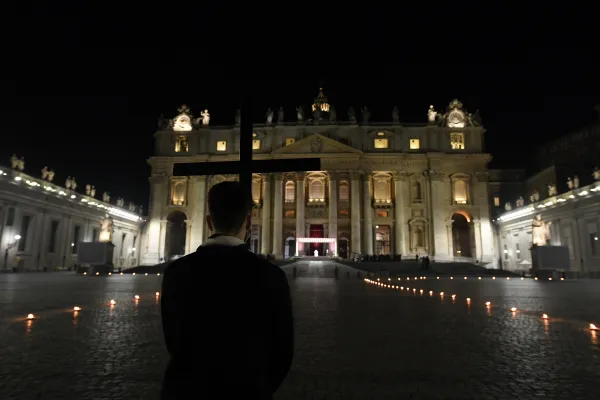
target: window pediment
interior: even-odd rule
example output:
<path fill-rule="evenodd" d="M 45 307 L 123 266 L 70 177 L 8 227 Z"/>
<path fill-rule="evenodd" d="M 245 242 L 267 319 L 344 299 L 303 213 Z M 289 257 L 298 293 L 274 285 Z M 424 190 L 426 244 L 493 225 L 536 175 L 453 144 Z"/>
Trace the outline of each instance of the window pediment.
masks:
<path fill-rule="evenodd" d="M 374 139 L 379 138 L 383 138 L 392 139 L 395 133 L 388 130 L 374 130 L 369 133 L 370 137 Z"/>

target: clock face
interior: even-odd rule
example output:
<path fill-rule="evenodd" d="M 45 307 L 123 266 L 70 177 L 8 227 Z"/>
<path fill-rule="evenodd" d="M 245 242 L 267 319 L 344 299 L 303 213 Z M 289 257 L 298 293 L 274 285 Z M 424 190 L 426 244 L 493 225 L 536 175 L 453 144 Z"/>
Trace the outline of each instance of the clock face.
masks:
<path fill-rule="evenodd" d="M 180 131 L 187 131 L 191 130 L 191 122 L 189 117 L 185 115 L 182 115 L 178 117 L 174 126 L 174 129 Z"/>
<path fill-rule="evenodd" d="M 451 111 L 448 117 L 448 126 L 451 127 L 455 127 L 460 128 L 465 126 L 465 118 L 463 113 L 457 110 Z"/>

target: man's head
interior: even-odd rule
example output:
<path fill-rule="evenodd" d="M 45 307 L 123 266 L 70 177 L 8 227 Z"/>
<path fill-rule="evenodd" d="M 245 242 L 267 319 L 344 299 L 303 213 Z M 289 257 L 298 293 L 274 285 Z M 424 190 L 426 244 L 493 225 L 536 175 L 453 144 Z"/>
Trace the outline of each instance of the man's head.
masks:
<path fill-rule="evenodd" d="M 238 182 L 222 182 L 212 187 L 208 194 L 208 214 L 206 218 L 209 229 L 213 232 L 234 236 L 244 239 L 247 230 L 251 223 L 251 211 L 253 206 L 253 202 L 249 191 Z"/>

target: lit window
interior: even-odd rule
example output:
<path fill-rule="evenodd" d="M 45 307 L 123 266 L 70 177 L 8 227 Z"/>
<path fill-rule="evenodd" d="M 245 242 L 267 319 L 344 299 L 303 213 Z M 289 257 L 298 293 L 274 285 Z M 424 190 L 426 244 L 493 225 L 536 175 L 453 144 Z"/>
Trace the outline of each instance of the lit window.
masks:
<path fill-rule="evenodd" d="M 258 139 L 256 139 L 252 141 L 252 149 L 255 150 L 260 150 L 260 140 Z"/>
<path fill-rule="evenodd" d="M 389 193 L 388 181 L 380 179 L 375 181 L 374 190 L 374 197 L 376 201 L 387 200 L 390 198 Z"/>
<path fill-rule="evenodd" d="M 286 138 L 285 143 L 286 146 L 288 146 L 294 143 L 295 143 L 295 138 Z"/>
<path fill-rule="evenodd" d="M 409 146 L 411 150 L 415 150 L 420 149 L 420 140 L 418 139 L 410 139 L 409 144 Z"/>
<path fill-rule="evenodd" d="M 286 210 L 284 216 L 285 214 L 285 218 L 294 218 L 295 216 L 295 210 Z"/>
<path fill-rule="evenodd" d="M 310 191 L 309 195 L 311 200 L 321 201 L 325 198 L 324 193 L 324 183 L 320 180 L 313 180 L 310 184 Z"/>
<path fill-rule="evenodd" d="M 339 200 L 342 201 L 349 201 L 349 187 L 348 182 L 344 181 L 341 181 L 339 185 Z"/>
<path fill-rule="evenodd" d="M 217 151 L 221 151 L 222 152 L 226 151 L 227 147 L 227 142 L 225 141 L 217 141 L 217 145 L 216 147 Z"/>
<path fill-rule="evenodd" d="M 185 182 L 179 181 L 178 182 L 174 182 L 172 185 L 172 205 L 176 205 L 180 206 L 184 205 L 185 202 L 186 188 Z"/>
<path fill-rule="evenodd" d="M 454 200 L 456 204 L 467 204 L 467 185 L 465 181 L 461 180 L 458 180 L 454 182 Z"/>
<path fill-rule="evenodd" d="M 379 132 L 378 131 L 377 136 L 385 136 L 384 132 Z"/>
<path fill-rule="evenodd" d="M 465 148 L 464 143 L 464 134 L 462 133 L 451 133 L 450 137 L 451 148 L 454 150 L 462 150 Z"/>
<path fill-rule="evenodd" d="M 348 209 L 342 209 L 344 210 L 339 210 L 339 215 L 342 216 L 348 217 L 349 215 L 350 214 Z"/>
<path fill-rule="evenodd" d="M 288 203 L 293 203 L 295 200 L 295 186 L 294 182 L 290 181 L 287 181 L 285 185 L 285 202 Z"/>
<path fill-rule="evenodd" d="M 176 138 L 175 145 L 175 152 L 188 152 L 188 141 L 187 137 L 183 136 Z"/>
<path fill-rule="evenodd" d="M 388 211 L 380 210 L 379 209 L 376 213 L 377 217 L 382 217 L 387 218 L 388 216 Z"/>
<path fill-rule="evenodd" d="M 376 138 L 378 139 L 374 139 L 374 148 L 379 149 L 384 149 L 388 148 L 388 139 L 386 138 Z"/>
<path fill-rule="evenodd" d="M 499 207 L 500 205 L 500 200 L 499 196 L 494 196 L 494 205 L 495 207 Z"/>

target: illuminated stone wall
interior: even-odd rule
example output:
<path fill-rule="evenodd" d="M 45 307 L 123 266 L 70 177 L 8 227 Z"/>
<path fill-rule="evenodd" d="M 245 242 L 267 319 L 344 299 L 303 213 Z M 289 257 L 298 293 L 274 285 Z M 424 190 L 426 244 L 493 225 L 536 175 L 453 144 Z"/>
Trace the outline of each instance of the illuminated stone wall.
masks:
<path fill-rule="evenodd" d="M 100 222 L 107 213 L 114 219 L 113 243 L 115 246 L 113 263 L 116 267 L 127 268 L 139 265 L 143 241 L 144 221 L 138 214 L 80 193 L 8 168 L 0 166 L 0 256 L 0 268 L 4 269 L 5 259 L 8 270 L 16 267 L 20 270 L 37 270 L 73 267 L 76 263 L 78 242 L 97 241 L 100 230 Z"/>
<path fill-rule="evenodd" d="M 260 187 L 253 191 L 255 197 L 260 193 L 260 204 L 254 212 L 252 219 L 261 253 L 274 253 L 277 258 L 295 254 L 288 241 L 309 236 L 310 225 L 321 225 L 326 237 L 338 239 L 336 250 L 342 249 L 342 241 L 347 243 L 347 256 L 354 253 L 379 253 L 402 254 L 406 257 L 427 255 L 439 261 L 469 260 L 490 263 L 494 260 L 495 246 L 490 222 L 487 166 L 491 157 L 483 151 L 483 127 L 467 122 L 463 126 L 449 127 L 444 119 L 429 124 L 361 124 L 346 122 L 289 122 L 254 126 L 254 159 L 321 157 L 322 170 L 301 174 L 269 174 L 254 176 Z M 148 160 L 152 168 L 147 257 L 145 263 L 152 264 L 168 258 L 165 249 L 169 230 L 167 220 L 175 212 L 185 213 L 187 220 L 186 253 L 193 252 L 208 235 L 205 219 L 207 193 L 211 186 L 223 180 L 236 177 L 172 177 L 174 162 L 235 161 L 239 153 L 239 127 L 227 126 L 196 125 L 187 131 L 175 131 L 167 125 L 155 133 L 156 154 Z M 457 213 L 466 216 L 471 247 L 469 257 L 464 257 L 455 251 L 451 218 Z M 181 151 L 181 136 L 186 136 L 187 151 Z"/>

